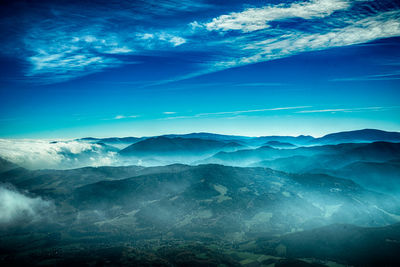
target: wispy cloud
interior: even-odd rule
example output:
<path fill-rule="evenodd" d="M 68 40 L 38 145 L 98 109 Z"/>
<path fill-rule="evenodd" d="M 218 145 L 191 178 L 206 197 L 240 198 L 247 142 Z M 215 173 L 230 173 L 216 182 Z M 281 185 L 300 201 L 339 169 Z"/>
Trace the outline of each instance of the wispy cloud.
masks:
<path fill-rule="evenodd" d="M 364 44 L 379 39 L 400 36 L 400 6 L 394 3 L 388 4 L 384 1 L 373 3 L 369 1 L 327 1 L 320 1 L 297 2 L 290 4 L 270 5 L 260 8 L 248 8 L 243 11 L 219 16 L 209 21 L 202 22 L 194 21 L 189 25 L 195 33 L 190 40 L 193 48 L 201 49 L 205 47 L 198 46 L 193 38 L 199 38 L 207 41 L 207 49 L 220 52 L 197 66 L 201 69 L 194 72 L 161 82 L 163 83 L 174 82 L 230 68 L 292 56 L 300 53 L 327 49 L 337 47 Z M 370 79 L 380 80 L 397 79 L 396 77 L 370 77 Z M 218 31 L 223 34 L 214 35 L 213 31 Z M 289 19 L 298 19 L 290 23 Z"/>
<path fill-rule="evenodd" d="M 371 112 L 382 111 L 400 108 L 400 106 L 390 106 L 384 107 L 380 106 L 366 107 L 344 108 L 313 109 L 312 110 L 308 109 L 313 107 L 311 106 L 294 106 L 292 107 L 282 107 L 259 109 L 242 110 L 234 111 L 224 111 L 218 112 L 200 113 L 192 115 L 172 116 L 164 118 L 160 118 L 160 120 L 166 120 L 187 119 L 200 118 L 217 117 L 221 117 L 233 119 L 241 118 L 247 115 L 245 114 L 258 113 L 269 112 L 289 110 L 293 110 L 294 113 L 302 114 L 313 113 L 328 113 L 347 112 L 345 113 L 354 112 Z"/>
<path fill-rule="evenodd" d="M 382 74 L 378 74 L 363 76 L 355 77 L 339 78 L 333 79 L 330 81 L 337 82 L 356 81 L 378 81 L 395 80 L 399 80 L 400 78 L 400 72 L 398 71 L 395 72 Z"/>
<path fill-rule="evenodd" d="M 163 114 L 168 115 L 176 114 L 176 112 L 168 111 L 164 112 L 163 113 Z"/>
<path fill-rule="evenodd" d="M 200 25 L 197 21 L 192 25 L 203 26 L 210 31 L 227 31 L 236 30 L 244 32 L 250 32 L 268 28 L 270 27 L 269 22 L 292 18 L 301 18 L 305 19 L 322 18 L 330 15 L 337 10 L 343 10 L 350 7 L 351 1 L 341 0 L 314 0 L 306 2 L 297 2 L 289 4 L 269 5 L 259 8 L 248 8 L 241 12 L 233 12 L 229 14 L 220 16 L 213 19 L 209 22 Z"/>
<path fill-rule="evenodd" d="M 132 56 L 155 56 L 170 57 L 172 61 L 178 53 L 201 52 L 202 57 L 187 61 L 191 68 L 184 68 L 174 77 L 167 77 L 162 81 L 155 81 L 154 85 L 177 81 L 229 68 L 286 57 L 305 52 L 366 43 L 377 39 L 400 36 L 400 5 L 394 1 L 334 0 L 289 1 L 281 4 L 267 4 L 263 6 L 243 6 L 240 10 L 236 4 L 234 11 L 227 9 L 228 4 L 221 5 L 225 9 L 213 7 L 211 14 L 221 11 L 219 15 L 207 18 L 204 14 L 198 15 L 196 11 L 210 9 L 211 5 L 206 1 L 178 1 L 174 0 L 125 2 L 121 5 L 107 4 L 103 5 L 93 4 L 83 8 L 75 4 L 64 6 L 53 4 L 49 10 L 31 14 L 27 20 L 18 20 L 14 17 L 7 17 L 1 20 L 3 25 L 15 26 L 18 30 L 2 48 L 2 53 L 9 53 L 30 63 L 24 74 L 31 79 L 38 78 L 46 83 L 58 82 L 128 64 L 139 64 L 132 60 Z M 370 77 L 374 79 L 390 79 L 386 77 Z M 182 14 L 182 20 L 176 20 Z"/>
<path fill-rule="evenodd" d="M 136 118 L 140 116 L 138 115 L 118 115 L 113 118 L 117 120 L 123 119 Z"/>
<path fill-rule="evenodd" d="M 237 54 L 237 57 L 233 57 L 229 60 L 222 60 L 212 65 L 217 70 L 265 61 L 294 55 L 303 52 L 319 50 L 335 47 L 352 45 L 367 42 L 381 38 L 386 38 L 400 35 L 400 23 L 398 19 L 400 16 L 400 11 L 390 11 L 385 13 L 359 20 L 347 21 L 348 26 L 341 28 L 322 28 L 322 32 L 315 33 L 305 32 L 300 32 L 293 29 L 289 29 L 269 32 L 275 37 L 262 40 L 252 34 L 243 38 L 235 37 L 240 40 L 235 44 L 236 48 L 247 52 L 245 53 L 241 52 Z"/>
<path fill-rule="evenodd" d="M 224 112 L 206 113 L 202 113 L 198 114 L 198 116 L 202 116 L 219 115 L 227 115 L 225 114 L 234 115 L 245 113 L 263 112 L 270 111 L 288 110 L 295 109 L 299 109 L 308 108 L 312 106 L 296 106 L 294 107 L 279 107 L 275 108 L 257 109 L 249 110 L 231 111 Z"/>
<path fill-rule="evenodd" d="M 152 20 L 154 16 L 162 13 L 165 17 L 172 16 L 178 12 L 187 12 L 205 8 L 211 6 L 201 1 L 160 1 L 137 1 L 115 5 L 112 3 L 101 5 L 94 3 L 83 7 L 76 4 L 65 5 L 49 4 L 49 10 L 45 9 L 43 4 L 36 7 L 43 12 L 32 13 L 24 19 L 19 20 L 15 17 L 4 17 L 0 22 L 3 26 L 9 24 L 20 30 L 13 36 L 9 36 L 8 42 L 2 46 L 2 53 L 8 53 L 26 60 L 29 64 L 25 70 L 25 75 L 32 79 L 36 78 L 45 83 L 59 82 L 101 71 L 108 68 L 118 67 L 122 65 L 135 63 L 128 56 L 145 54 L 149 50 L 163 51 L 169 48 L 174 48 L 185 44 L 186 39 L 180 35 L 179 31 L 168 27 L 143 27 L 147 22 Z"/>
<path fill-rule="evenodd" d="M 309 108 L 312 106 L 295 106 L 293 107 L 279 107 L 275 108 L 255 109 L 248 110 L 230 111 L 215 112 L 205 113 L 199 113 L 194 115 L 182 116 L 176 116 L 164 118 L 162 118 L 168 120 L 175 119 L 179 119 L 198 118 L 205 117 L 224 116 L 228 116 L 244 114 L 249 113 L 263 112 L 274 111 L 289 110 L 300 109 Z"/>
<path fill-rule="evenodd" d="M 359 108 L 343 108 L 329 109 L 311 110 L 306 110 L 298 111 L 295 113 L 327 113 L 346 112 L 352 112 L 371 111 L 381 111 L 394 108 L 395 107 L 363 107 Z"/>
<path fill-rule="evenodd" d="M 253 82 L 255 83 L 243 83 L 235 84 L 232 86 L 241 87 L 275 87 L 287 85 L 288 84 L 282 83 L 264 83 L 266 82 L 259 83 Z"/>
<path fill-rule="evenodd" d="M 183 38 L 167 32 L 154 33 L 152 38 L 142 39 L 142 34 L 130 35 L 126 32 L 122 32 L 114 34 L 107 30 L 101 31 L 101 24 L 93 28 L 90 26 L 80 31 L 76 31 L 67 21 L 65 25 L 55 26 L 50 32 L 45 25 L 39 24 L 32 29 L 29 35 L 24 38 L 25 47 L 27 48 L 27 54 L 31 54 L 26 59 L 32 66 L 27 70 L 26 75 L 32 77 L 50 78 L 55 80 L 61 81 L 85 75 L 126 64 L 137 64 L 138 62 L 121 58 L 120 56 L 133 55 L 139 55 L 149 49 L 154 50 L 180 46 L 187 41 Z M 36 37 L 41 35 L 41 39 Z M 49 39 L 53 41 L 48 42 Z"/>

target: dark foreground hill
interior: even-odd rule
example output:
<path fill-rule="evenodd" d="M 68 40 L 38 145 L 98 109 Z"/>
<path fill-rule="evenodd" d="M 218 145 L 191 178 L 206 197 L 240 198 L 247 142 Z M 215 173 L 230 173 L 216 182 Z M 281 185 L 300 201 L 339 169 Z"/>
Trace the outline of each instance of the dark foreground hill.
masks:
<path fill-rule="evenodd" d="M 358 227 L 353 225 L 343 224 L 336 224 L 296 233 L 286 235 L 274 241 L 260 239 L 256 241 L 256 250 L 260 252 L 267 252 L 277 256 L 284 256 L 290 258 L 317 258 L 323 260 L 332 260 L 343 264 L 347 264 L 359 266 L 400 266 L 400 257 L 397 255 L 400 250 L 400 223 L 389 226 L 370 228 Z"/>
<path fill-rule="evenodd" d="M 277 234 L 334 223 L 355 223 L 359 225 L 372 226 L 384 225 L 396 222 L 396 214 L 400 214 L 400 205 L 397 200 L 389 196 L 368 191 L 352 181 L 323 174 L 289 174 L 265 168 L 241 168 L 211 164 L 198 166 L 176 165 L 148 168 L 134 166 L 87 168 L 60 171 L 54 170 L 31 171 L 20 168 L 13 169 L 0 174 L 0 181 L 11 184 L 18 188 L 54 201 L 62 207 L 69 206 L 67 215 L 62 208 L 58 210 L 61 218 L 75 220 L 78 213 L 80 221 L 83 217 L 101 229 L 122 229 L 135 235 L 154 235 L 168 231 L 177 236 L 181 235 L 199 238 L 217 236 L 222 239 L 244 239 L 247 235 L 263 233 Z M 72 208 L 76 213 L 70 213 Z"/>
<path fill-rule="evenodd" d="M 250 264 L 284 266 L 302 265 L 307 266 L 321 266 L 320 262 L 305 262 L 301 254 L 282 254 L 275 238 L 293 232 L 300 232 L 336 223 L 344 223 L 368 227 L 394 224 L 399 220 L 400 204 L 398 200 L 390 196 L 369 191 L 350 180 L 322 174 L 290 174 L 265 168 L 242 168 L 211 164 L 207 165 L 191 166 L 175 164 L 169 166 L 146 168 L 137 166 L 86 168 L 70 170 L 45 170 L 31 171 L 21 168 L 6 168 L 0 175 L 0 180 L 3 184 L 0 189 L 0 197 L 8 196 L 6 208 L 14 212 L 0 215 L 0 262 L 4 265 L 23 264 L 62 265 L 81 264 L 104 265 L 111 263 L 118 265 L 147 265 L 172 266 L 181 265 L 216 266 L 223 264 L 230 266 Z M 267 240 L 276 245 L 273 252 L 265 248 L 266 244 L 258 246 L 257 240 Z M 334 256 L 329 260 L 352 263 L 353 259 Z M 316 254 L 315 258 L 325 262 L 324 254 Z"/>

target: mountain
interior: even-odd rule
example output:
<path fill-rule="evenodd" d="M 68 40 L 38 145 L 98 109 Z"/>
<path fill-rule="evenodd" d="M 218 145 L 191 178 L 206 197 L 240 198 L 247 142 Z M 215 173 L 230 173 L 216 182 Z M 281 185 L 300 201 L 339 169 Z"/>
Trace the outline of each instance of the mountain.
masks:
<path fill-rule="evenodd" d="M 255 141 L 260 144 L 264 144 L 267 142 L 271 141 L 275 141 L 289 143 L 294 144 L 299 146 L 304 145 L 311 143 L 314 139 L 314 137 L 307 135 L 300 135 L 298 136 L 263 136 L 255 138 Z"/>
<path fill-rule="evenodd" d="M 389 132 L 380 130 L 372 129 L 362 129 L 364 130 L 359 130 L 342 132 L 334 133 L 323 136 L 324 137 L 314 139 L 311 143 L 320 144 L 335 144 L 341 143 L 364 142 L 384 141 L 391 142 L 400 142 L 400 132 Z"/>
<path fill-rule="evenodd" d="M 248 166 L 253 163 L 258 162 L 264 159 L 269 158 L 274 158 L 278 157 L 287 151 L 285 150 L 276 149 L 270 146 L 264 146 L 254 149 L 242 149 L 232 152 L 228 152 L 222 151 L 217 153 L 211 157 L 198 162 L 198 163 L 203 164 L 211 163 L 228 165 L 237 166 Z"/>
<path fill-rule="evenodd" d="M 7 160 L 0 157 L 0 173 L 8 171 L 19 167 L 19 166 Z"/>
<path fill-rule="evenodd" d="M 274 264 L 278 266 L 322 266 L 304 261 L 306 253 L 290 254 L 292 250 L 286 238 L 288 233 L 305 231 L 337 223 L 355 224 L 361 226 L 384 226 L 398 222 L 400 218 L 400 201 L 388 195 L 367 190 L 350 180 L 324 174 L 291 174 L 266 168 L 243 168 L 212 164 L 193 166 L 175 164 L 167 166 L 146 168 L 140 166 L 84 168 L 69 170 L 31 170 L 16 168 L 0 173 L 0 182 L 12 184 L 16 189 L 12 192 L 0 190 L 0 198 L 5 194 L 15 200 L 22 213 L 29 213 L 35 218 L 25 224 L 5 225 L 0 221 L 0 263 L 5 266 L 26 265 L 69 265 L 84 261 L 89 264 L 106 265 L 108 261 L 117 262 L 121 265 L 155 265 L 159 266 L 194 265 L 216 266 L 223 264 L 230 266 L 250 265 L 255 266 Z M 39 208 L 45 214 L 44 218 L 33 214 Z M 324 254 L 315 253 L 316 260 L 325 260 Z M 346 262 L 348 258 L 338 258 L 338 262 Z M 388 242 L 398 242 L 395 235 Z"/>
<path fill-rule="evenodd" d="M 323 227 L 287 235 L 274 242 L 259 240 L 257 244 L 259 250 L 265 253 L 269 253 L 290 258 L 316 258 L 325 261 L 329 260 L 338 262 L 345 265 L 362 266 L 400 266 L 400 260 L 398 252 L 400 250 L 400 223 L 383 227 L 368 228 L 345 224 L 335 224 Z"/>
<path fill-rule="evenodd" d="M 338 144 L 343 143 L 375 142 L 377 141 L 400 142 L 400 132 L 390 132 L 373 129 L 364 129 L 362 130 L 348 131 L 329 134 L 319 138 L 315 138 L 309 135 L 291 136 L 266 136 L 254 137 L 216 134 L 203 132 L 186 134 L 172 134 L 150 137 L 121 137 L 100 138 L 86 137 L 78 140 L 93 142 L 100 142 L 111 145 L 117 146 L 122 149 L 129 145 L 149 139 L 162 138 L 177 139 L 196 139 L 225 142 L 233 142 L 241 145 L 254 147 L 259 146 L 270 146 L 278 148 L 293 148 L 294 146 Z"/>
<path fill-rule="evenodd" d="M 120 155 L 152 155 L 157 156 L 164 155 L 183 154 L 200 155 L 213 152 L 225 150 L 228 151 L 233 151 L 238 149 L 243 146 L 239 144 L 234 142 L 225 142 L 213 140 L 208 140 L 196 138 L 184 138 L 178 137 L 172 138 L 164 137 L 160 136 L 146 139 L 131 145 L 120 151 Z"/>
<path fill-rule="evenodd" d="M 103 231 L 117 227 L 135 236 L 152 236 L 166 231 L 178 238 L 220 238 L 224 240 L 235 239 L 239 240 L 246 239 L 253 234 L 279 234 L 338 222 L 355 223 L 361 225 L 384 225 L 397 222 L 397 217 L 400 212 L 397 200 L 392 197 L 367 191 L 351 181 L 326 175 L 314 174 L 293 175 L 262 168 L 242 168 L 217 165 L 200 165 L 183 168 L 168 172 L 164 171 L 117 180 L 102 181 L 75 188 L 71 204 L 83 212 Z M 102 210 L 102 217 L 92 211 Z"/>
<path fill-rule="evenodd" d="M 298 147 L 290 143 L 284 142 L 274 141 L 270 141 L 266 143 L 265 142 L 264 146 L 270 146 L 276 148 L 293 148 Z"/>
<path fill-rule="evenodd" d="M 215 133 L 199 132 L 201 133 L 177 134 L 170 134 L 158 136 L 144 137 L 123 137 L 97 138 L 89 137 L 78 139 L 77 140 L 87 141 L 94 142 L 102 142 L 106 144 L 114 145 L 119 144 L 133 144 L 139 141 L 142 141 L 146 139 L 162 137 L 173 139 L 176 138 L 209 140 L 225 142 L 235 142 L 242 145 L 255 146 L 261 146 L 269 142 L 276 142 L 293 144 L 298 145 L 304 145 L 308 144 L 313 141 L 315 137 L 302 135 L 298 136 L 268 136 L 254 137 L 233 135 L 213 134 Z M 275 143 L 276 145 L 279 143 Z"/>
<path fill-rule="evenodd" d="M 400 159 L 396 160 L 392 160 L 384 162 L 378 162 L 360 161 L 354 162 L 343 167 L 331 170 L 323 169 L 317 169 L 313 172 L 325 173 L 341 177 L 346 177 L 355 181 L 364 187 L 373 189 L 378 191 L 400 195 Z"/>
<path fill-rule="evenodd" d="M 62 168 L 92 164 L 116 164 L 131 165 L 118 167 L 103 166 L 61 170 L 51 169 L 25 169 L 0 157 L 0 266 L 45 265 L 69 266 L 73 265 L 194 266 L 375 266 L 399 266 L 400 260 L 396 253 L 400 250 L 400 192 L 400 143 L 382 131 L 362 130 L 356 132 L 327 135 L 314 144 L 314 138 L 309 136 L 288 137 L 280 136 L 248 137 L 202 133 L 140 138 L 86 138 L 82 140 L 29 143 L 7 147 L 7 158 L 17 158 L 20 163 L 38 158 L 38 162 L 58 162 Z M 143 167 L 147 164 L 163 166 Z"/>
<path fill-rule="evenodd" d="M 162 135 L 163 137 L 174 138 L 178 137 L 183 138 L 189 138 L 204 139 L 208 140 L 225 141 L 240 141 L 252 139 L 252 137 L 243 136 L 231 135 L 227 135 L 217 134 L 211 133 L 202 132 L 198 133 L 180 134 L 174 134 Z"/>
<path fill-rule="evenodd" d="M 129 166 L 125 167 L 89 167 L 67 170 L 29 170 L 19 167 L 11 169 L 0 174 L 0 182 L 12 184 L 18 188 L 31 191 L 30 192 L 52 197 L 71 193 L 71 191 L 77 187 L 100 181 L 126 178 L 134 175 L 144 169 L 143 167 L 135 166 Z"/>
<path fill-rule="evenodd" d="M 317 168 L 338 168 L 356 161 L 370 161 L 383 162 L 400 158 L 400 143 L 378 142 L 372 143 L 347 143 L 335 145 L 327 145 L 306 147 L 302 147 L 291 149 L 276 149 L 269 146 L 265 146 L 255 149 L 248 149 L 231 152 L 220 152 L 209 158 L 200 162 L 205 163 L 214 163 L 239 166 L 261 166 L 275 168 L 286 171 L 293 172 L 302 171 L 302 172 Z"/>
<path fill-rule="evenodd" d="M 77 141 L 81 141 L 95 143 L 101 143 L 121 149 L 125 148 L 130 145 L 142 140 L 147 139 L 144 137 L 139 138 L 137 137 L 118 137 L 100 138 L 87 137 L 85 138 L 77 139 Z"/>
<path fill-rule="evenodd" d="M 168 173 L 179 172 L 188 168 L 189 166 L 177 164 L 167 166 L 153 167 L 131 166 L 109 167 L 108 166 L 96 167 L 88 167 L 65 170 L 30 170 L 19 167 L 11 169 L 0 174 L 0 183 L 7 183 L 12 184 L 16 187 L 25 190 L 38 194 L 50 197 L 65 197 L 65 195 L 71 194 L 76 188 L 102 181 L 106 181 L 117 180 L 134 176 L 143 175 L 147 175 L 155 173 Z"/>
<path fill-rule="evenodd" d="M 307 156 L 297 155 L 295 156 L 285 157 L 269 160 L 265 160 L 251 164 L 252 167 L 265 167 L 281 171 L 293 173 L 301 173 L 308 172 L 312 171 L 316 169 L 322 169 L 333 166 L 328 164 L 331 162 L 330 156 L 326 155 L 322 157 L 318 155 L 316 156 Z"/>
<path fill-rule="evenodd" d="M 227 240 L 238 234 L 237 239 L 247 239 L 250 235 L 263 233 L 278 234 L 339 222 L 344 223 L 354 223 L 367 226 L 376 225 L 384 225 L 396 222 L 400 213 L 398 201 L 390 196 L 367 191 L 352 181 L 323 174 L 289 174 L 265 168 L 248 168 L 232 167 L 212 164 L 208 165 L 191 166 L 175 164 L 167 166 L 146 168 L 137 166 L 117 167 L 82 168 L 71 170 L 46 170 L 32 171 L 20 168 L 10 170 L 0 174 L 0 182 L 9 183 L 22 190 L 54 200 L 59 209 L 57 219 L 74 221 L 77 227 L 83 224 L 97 225 L 99 231 L 106 231 L 116 228 L 138 237 L 143 235 L 150 236 L 161 232 L 170 231 L 175 237 L 196 238 L 209 237 Z"/>
<path fill-rule="evenodd" d="M 120 137 L 122 138 L 114 137 L 112 137 L 108 138 L 103 138 L 99 140 L 105 143 L 134 143 L 138 141 L 142 140 L 142 138 L 132 137 Z"/>
<path fill-rule="evenodd" d="M 78 140 L 89 141 L 102 142 L 107 144 L 124 143 L 134 143 L 143 139 L 144 138 L 132 137 L 117 137 L 101 138 L 85 137 L 87 138 L 76 139 Z"/>
<path fill-rule="evenodd" d="M 259 146 L 271 141 L 274 142 L 291 143 L 295 144 L 302 145 L 306 144 L 310 142 L 314 139 L 312 136 L 307 136 L 301 135 L 296 137 L 292 136 L 272 136 L 250 137 L 246 136 L 226 135 L 217 134 L 209 133 L 193 133 L 189 134 L 185 134 L 179 135 L 180 134 L 163 135 L 163 137 L 176 138 L 176 137 L 185 138 L 196 138 L 210 140 L 237 142 L 238 143 L 250 146 Z"/>

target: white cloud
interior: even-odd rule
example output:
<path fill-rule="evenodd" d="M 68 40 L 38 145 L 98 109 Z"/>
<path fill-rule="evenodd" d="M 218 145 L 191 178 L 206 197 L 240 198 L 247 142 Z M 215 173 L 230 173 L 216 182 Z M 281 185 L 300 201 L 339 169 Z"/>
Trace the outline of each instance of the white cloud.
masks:
<path fill-rule="evenodd" d="M 225 114 L 233 115 L 245 113 L 252 113 L 257 112 L 274 111 L 284 110 L 299 109 L 308 108 L 311 106 L 296 106 L 294 107 L 279 107 L 275 108 L 259 109 L 250 110 L 232 111 L 223 112 L 209 113 L 201 113 L 196 115 L 200 117 L 202 116 L 219 115 L 227 115 Z"/>
<path fill-rule="evenodd" d="M 113 150 L 100 144 L 81 141 L 63 141 L 51 142 L 47 140 L 23 139 L 0 139 L 0 156 L 23 167 L 31 169 L 41 169 L 45 168 L 58 169 L 62 169 L 75 168 L 87 166 L 99 166 L 105 162 L 110 163 L 109 165 L 115 165 L 122 164 L 119 160 L 117 153 Z M 96 159 L 92 161 L 90 158 Z"/>
<path fill-rule="evenodd" d="M 299 53 L 369 42 L 376 39 L 400 36 L 399 23 L 400 12 L 398 4 L 388 5 L 381 1 L 321 0 L 299 1 L 287 3 L 247 8 L 238 12 L 226 12 L 220 16 L 201 20 L 193 13 L 193 22 L 188 23 L 182 18 L 183 25 L 171 24 L 176 20 L 162 19 L 154 26 L 147 25 L 154 14 L 173 14 L 211 7 L 202 1 L 186 1 L 182 2 L 174 1 L 139 1 L 125 4 L 130 8 L 109 11 L 108 6 L 84 9 L 78 18 L 75 13 L 76 6 L 54 7 L 54 17 L 32 16 L 32 23 L 22 25 L 23 30 L 15 38 L 14 49 L 2 49 L 26 60 L 31 64 L 25 71 L 25 75 L 33 79 L 37 77 L 48 82 L 57 82 L 101 71 L 105 69 L 132 63 L 132 55 L 170 56 L 172 61 L 175 54 L 168 51 L 184 51 L 201 52 L 200 59 L 187 58 L 194 65 L 184 69 L 177 77 L 167 77 L 164 81 L 152 83 L 151 86 L 189 78 L 233 67 L 291 56 Z M 297 19 L 295 23 L 285 23 L 292 18 Z M 85 23 L 81 23 L 84 16 Z"/>
<path fill-rule="evenodd" d="M 348 112 L 367 111 L 380 111 L 388 109 L 384 107 L 364 107 L 362 108 L 343 108 L 329 109 L 311 110 L 306 110 L 295 112 L 298 113 L 324 113 L 329 112 L 327 113 L 344 112 Z"/>
<path fill-rule="evenodd" d="M 395 72 L 383 74 L 377 74 L 364 76 L 354 77 L 340 78 L 332 79 L 331 81 L 337 82 L 346 81 L 371 81 L 392 80 L 396 80 L 400 79 L 400 71 L 395 71 Z"/>
<path fill-rule="evenodd" d="M 23 41 L 29 55 L 25 58 L 32 66 L 27 70 L 26 75 L 32 77 L 38 76 L 42 78 L 48 78 L 49 82 L 56 81 L 62 81 L 100 71 L 105 68 L 119 66 L 123 62 L 106 54 L 126 54 L 129 48 L 119 44 L 118 40 L 112 37 L 97 35 L 94 31 L 92 35 L 87 35 L 93 29 L 85 29 L 80 31 L 76 31 L 65 26 L 55 26 L 50 32 L 43 24 L 38 24 L 24 37 Z"/>
<path fill-rule="evenodd" d="M 47 20 L 31 25 L 22 39 L 23 44 L 17 44 L 25 49 L 19 52 L 17 56 L 23 56 L 31 65 L 26 71 L 25 75 L 31 77 L 40 77 L 45 82 L 62 81 L 81 76 L 101 71 L 106 68 L 117 67 L 123 64 L 133 64 L 129 58 L 117 57 L 115 55 L 140 55 L 148 50 L 162 50 L 166 48 L 174 48 L 186 43 L 186 39 L 180 36 L 176 33 L 171 32 L 167 29 L 149 33 L 142 33 L 135 27 L 131 25 L 118 31 L 111 30 L 109 24 L 110 17 L 105 17 L 97 22 L 95 27 L 90 22 L 80 27 L 76 27 L 76 21 L 68 18 L 59 18 L 55 23 L 50 23 Z M 43 78 L 49 78 L 47 81 Z"/>
<path fill-rule="evenodd" d="M 117 120 L 131 118 L 136 118 L 140 116 L 136 115 L 126 115 L 128 116 L 124 115 L 118 115 L 113 118 Z"/>
<path fill-rule="evenodd" d="M 30 197 L 13 189 L 5 187 L 4 185 L 0 185 L 0 226 L 8 225 L 12 225 L 20 223 L 25 223 L 34 221 L 38 221 L 44 218 L 43 216 L 48 214 L 53 210 L 53 206 L 51 202 L 44 200 L 39 197 Z"/>
<path fill-rule="evenodd" d="M 305 114 L 310 113 L 324 113 L 347 112 L 370 112 L 383 111 L 392 109 L 396 109 L 400 108 L 400 106 L 396 106 L 380 107 L 379 106 L 373 107 L 368 107 L 346 108 L 341 108 L 321 109 L 309 110 L 306 108 L 310 108 L 313 106 L 295 106 L 291 107 L 282 107 L 262 109 L 247 110 L 233 111 L 228 111 L 208 113 L 201 113 L 193 115 L 183 116 L 179 116 L 167 117 L 162 120 L 166 120 L 181 119 L 202 118 L 218 116 L 222 116 L 225 118 L 230 119 L 239 118 L 244 116 L 243 114 L 253 113 L 274 111 L 289 110 L 294 110 L 294 113 L 301 113 Z M 299 110 L 304 109 L 306 110 Z"/>
<path fill-rule="evenodd" d="M 173 36 L 169 41 L 175 46 L 179 46 L 187 42 L 186 41 L 184 38 L 177 36 Z"/>
<path fill-rule="evenodd" d="M 306 19 L 321 18 L 331 15 L 334 12 L 340 10 L 344 10 L 350 7 L 351 1 L 341 0 L 312 0 L 312 1 L 292 3 L 292 4 L 269 5 L 261 8 L 249 8 L 241 12 L 234 12 L 227 15 L 222 15 L 214 19 L 210 22 L 204 24 L 205 28 L 210 31 L 223 31 L 238 30 L 244 32 L 250 32 L 267 28 L 269 27 L 268 22 L 292 18 L 302 18 Z M 198 22 L 194 22 L 190 25 L 195 28 L 199 27 Z"/>
<path fill-rule="evenodd" d="M 113 48 L 108 51 L 106 51 L 107 53 L 112 54 L 122 54 L 131 53 L 135 51 L 129 48 L 124 46 L 125 47 L 119 47 Z"/>
<path fill-rule="evenodd" d="M 237 51 L 236 56 L 231 58 L 231 60 L 222 60 L 208 67 L 213 71 L 249 64 L 276 59 L 293 55 L 303 52 L 320 50 L 334 47 L 354 45 L 371 41 L 382 38 L 386 38 L 400 36 L 400 22 L 397 17 L 400 17 L 400 11 L 390 11 L 374 16 L 359 20 L 351 21 L 347 27 L 336 29 L 326 29 L 327 32 L 319 33 L 308 33 L 289 30 L 285 31 L 279 36 L 262 40 L 252 41 L 253 36 L 248 38 L 240 39 L 236 43 L 236 47 L 232 46 L 233 51 Z"/>
<path fill-rule="evenodd" d="M 181 119 L 196 118 L 205 117 L 220 116 L 229 115 L 229 116 L 233 115 L 237 115 L 247 113 L 263 112 L 274 111 L 289 110 L 298 109 L 302 109 L 312 107 L 310 106 L 296 106 L 292 107 L 279 107 L 275 108 L 257 109 L 250 110 L 230 111 L 217 112 L 207 113 L 201 113 L 190 116 L 178 116 L 163 118 L 168 120 L 175 119 Z"/>
<path fill-rule="evenodd" d="M 166 47 L 177 47 L 187 42 L 184 38 L 167 32 L 136 34 L 133 39 L 127 32 L 123 31 L 113 34 L 107 31 L 103 32 L 93 28 L 89 27 L 77 32 L 73 30 L 65 30 L 65 25 L 60 29 L 56 27 L 50 31 L 41 28 L 45 26 L 38 25 L 29 35 L 25 37 L 24 41 L 30 55 L 25 59 L 32 65 L 25 76 L 49 76 L 49 79 L 59 80 L 61 81 L 100 71 L 106 68 L 117 67 L 125 63 L 122 58 L 116 58 L 115 55 L 125 55 L 140 54 L 146 50 L 158 50 Z M 37 38 L 38 34 L 41 38 Z"/>
<path fill-rule="evenodd" d="M 142 34 L 138 34 L 139 37 L 144 40 L 152 39 L 154 38 L 154 34 L 149 33 L 146 33 Z"/>
<path fill-rule="evenodd" d="M 167 112 L 163 112 L 163 114 L 168 115 L 176 114 L 176 112 L 165 111 Z"/>
<path fill-rule="evenodd" d="M 164 32 L 160 32 L 162 33 L 157 34 L 157 36 L 159 40 L 168 42 L 174 46 L 179 46 L 187 42 L 186 41 L 184 38 L 174 35 Z"/>

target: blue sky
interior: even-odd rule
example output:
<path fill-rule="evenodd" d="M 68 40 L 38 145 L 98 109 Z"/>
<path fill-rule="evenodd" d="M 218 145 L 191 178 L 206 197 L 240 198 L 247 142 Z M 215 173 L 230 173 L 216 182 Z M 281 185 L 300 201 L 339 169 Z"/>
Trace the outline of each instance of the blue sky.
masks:
<path fill-rule="evenodd" d="M 394 1 L 361 1 L 333 0 L 287 1 L 207 1 L 147 0 L 143 1 L 34 1 L 11 1 L 2 5 L 0 24 L 1 39 L 0 48 L 0 137 L 27 138 L 66 138 L 88 136 L 144 136 L 168 133 L 210 132 L 258 136 L 274 134 L 290 135 L 307 134 L 318 136 L 331 132 L 364 128 L 376 128 L 400 132 L 400 5 Z"/>

